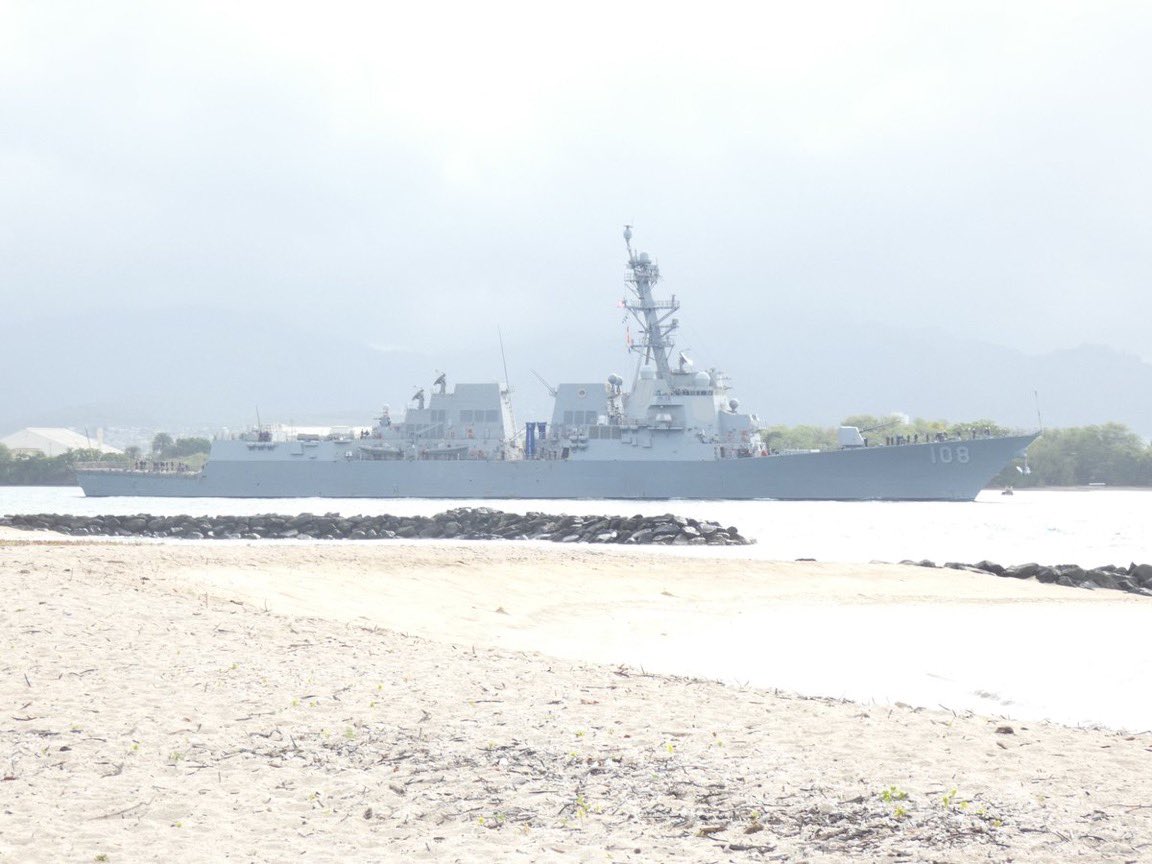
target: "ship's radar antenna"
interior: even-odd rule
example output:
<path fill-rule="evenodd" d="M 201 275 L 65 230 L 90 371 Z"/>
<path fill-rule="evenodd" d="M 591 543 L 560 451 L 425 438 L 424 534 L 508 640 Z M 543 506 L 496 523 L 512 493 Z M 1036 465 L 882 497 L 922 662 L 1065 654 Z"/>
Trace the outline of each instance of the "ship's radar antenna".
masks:
<path fill-rule="evenodd" d="M 674 344 L 671 334 L 678 328 L 678 321 L 673 316 L 679 307 L 675 297 L 665 301 L 654 300 L 652 290 L 660 276 L 658 264 L 645 252 L 634 253 L 629 241 L 632 235 L 631 226 L 626 225 L 624 235 L 629 255 L 626 279 L 635 300 L 624 305 L 638 322 L 644 338 L 630 344 L 630 349 L 641 355 L 640 364 L 654 363 L 658 377 L 665 381 L 670 381 L 669 352 Z"/>

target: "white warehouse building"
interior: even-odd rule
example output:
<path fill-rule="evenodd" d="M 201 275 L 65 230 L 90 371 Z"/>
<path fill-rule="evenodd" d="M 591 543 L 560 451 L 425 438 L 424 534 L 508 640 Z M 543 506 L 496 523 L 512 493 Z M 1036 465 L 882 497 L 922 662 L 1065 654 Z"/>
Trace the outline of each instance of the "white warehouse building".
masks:
<path fill-rule="evenodd" d="M 98 431 L 97 436 L 91 439 L 66 428 L 44 427 L 28 427 L 0 439 L 0 445 L 4 445 L 15 455 L 32 455 L 57 456 L 71 450 L 93 449 L 108 454 L 118 454 L 122 452 L 118 449 L 104 444 L 102 430 Z"/>

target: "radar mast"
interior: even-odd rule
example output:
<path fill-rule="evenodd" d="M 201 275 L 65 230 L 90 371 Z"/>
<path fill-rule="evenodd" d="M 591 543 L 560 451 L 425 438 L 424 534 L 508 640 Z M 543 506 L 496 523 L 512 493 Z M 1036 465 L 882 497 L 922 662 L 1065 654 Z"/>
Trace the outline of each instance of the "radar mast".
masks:
<path fill-rule="evenodd" d="M 630 225 L 625 225 L 624 236 L 628 253 L 628 267 L 625 280 L 635 299 L 631 302 L 625 301 L 625 307 L 635 318 L 641 330 L 642 338 L 628 346 L 630 350 L 642 355 L 644 363 L 654 362 L 659 379 L 670 382 L 669 352 L 673 345 L 672 333 L 678 328 L 678 320 L 672 317 L 679 307 L 674 295 L 667 301 L 653 300 L 652 288 L 659 279 L 659 267 L 645 252 L 635 252 L 631 246 L 632 231 Z"/>

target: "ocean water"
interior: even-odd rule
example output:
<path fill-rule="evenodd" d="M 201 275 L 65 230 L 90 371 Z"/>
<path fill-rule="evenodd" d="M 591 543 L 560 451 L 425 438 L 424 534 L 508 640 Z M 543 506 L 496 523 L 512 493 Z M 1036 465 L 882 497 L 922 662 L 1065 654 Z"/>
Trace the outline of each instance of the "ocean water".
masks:
<path fill-rule="evenodd" d="M 552 653 L 591 661 L 630 664 L 650 671 L 715 678 L 735 683 L 878 703 L 901 702 L 1024 720 L 1047 719 L 1069 724 L 1098 725 L 1137 731 L 1152 730 L 1152 598 L 1124 604 L 874 604 L 743 609 L 733 620 L 670 620 L 658 638 L 621 625 L 612 636 L 592 644 L 578 632 L 547 647 Z M 576 514 L 676 514 L 733 525 L 758 542 L 747 547 L 617 547 L 622 555 L 681 554 L 779 560 L 799 558 L 849 562 L 916 560 L 1075 563 L 1085 566 L 1152 561 L 1152 490 L 1018 491 L 1013 497 L 987 491 L 972 503 L 770 502 L 473 501 L 325 499 L 86 499 L 77 488 L 0 488 L 0 514 L 49 512 L 81 514 L 202 514 L 313 513 L 429 515 L 453 506 L 488 506 L 517 512 L 536 511 Z"/>
<path fill-rule="evenodd" d="M 919 560 L 976 562 L 985 559 L 1002 563 L 1074 563 L 1086 566 L 1152 561 L 1152 490 L 1120 490 L 1018 491 L 1011 497 L 987 490 L 974 502 L 781 502 L 685 501 L 630 502 L 609 500 L 453 501 L 422 499 L 244 499 L 86 498 L 78 487 L 0 487 L 0 514 L 27 513 L 197 515 L 282 513 L 431 515 L 457 506 L 485 506 L 521 513 L 529 511 L 583 515 L 676 514 L 738 527 L 741 533 L 756 540 L 755 546 L 723 549 L 676 546 L 674 554 L 695 554 L 782 560 L 801 558 L 850 562 Z"/>

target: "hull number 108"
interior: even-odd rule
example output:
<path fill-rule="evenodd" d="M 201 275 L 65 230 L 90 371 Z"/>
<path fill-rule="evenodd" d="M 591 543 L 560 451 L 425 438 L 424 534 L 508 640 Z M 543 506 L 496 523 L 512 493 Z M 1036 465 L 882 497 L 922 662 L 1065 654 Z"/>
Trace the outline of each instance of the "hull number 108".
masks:
<path fill-rule="evenodd" d="M 931 464 L 949 464 L 954 461 L 963 464 L 969 462 L 970 456 L 968 447 L 963 445 L 953 447 L 949 445 L 934 445 L 929 448 Z"/>

